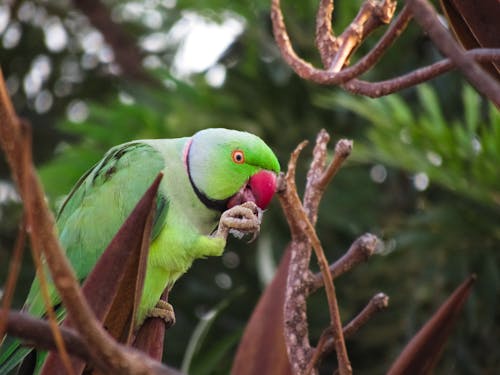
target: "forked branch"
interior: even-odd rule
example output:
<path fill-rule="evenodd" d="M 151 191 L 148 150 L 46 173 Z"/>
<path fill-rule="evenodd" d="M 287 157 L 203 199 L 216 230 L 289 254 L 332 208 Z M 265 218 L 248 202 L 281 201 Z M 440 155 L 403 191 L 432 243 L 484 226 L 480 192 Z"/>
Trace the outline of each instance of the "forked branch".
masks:
<path fill-rule="evenodd" d="M 334 264 L 329 266 L 322 246 L 314 228 L 321 199 L 328 185 L 352 150 L 352 141 L 340 140 L 336 145 L 332 161 L 326 166 L 328 135 L 323 129 L 318 135 L 313 153 L 313 159 L 307 175 L 307 180 L 303 203 L 299 199 L 295 183 L 295 173 L 298 157 L 307 143 L 302 142 L 291 155 L 286 176 L 282 176 L 279 197 L 292 233 L 291 255 L 285 299 L 285 339 L 289 358 L 294 374 L 308 374 L 313 370 L 326 352 L 321 348 L 331 342 L 336 352 L 340 374 L 351 374 L 352 370 L 347 353 L 341 320 L 333 282 L 333 278 L 353 267 L 373 253 L 377 240 L 375 236 L 367 234 L 356 241 L 346 255 Z M 309 294 L 324 285 L 330 313 L 330 324 L 318 344 L 318 348 L 313 349 L 309 342 L 306 309 L 306 300 Z M 312 248 L 314 249 L 321 272 L 314 276 L 309 269 Z M 364 317 L 372 316 L 364 313 Z"/>
<path fill-rule="evenodd" d="M 427 0 L 408 0 L 395 20 L 391 23 L 397 2 L 389 0 L 367 0 L 363 2 L 357 15 L 344 32 L 337 37 L 333 33 L 332 22 L 333 0 L 320 0 L 316 20 L 316 30 L 315 43 L 321 57 L 323 69 L 317 68 L 298 56 L 294 50 L 285 23 L 279 0 L 271 0 L 271 16 L 275 39 L 282 55 L 287 64 L 302 78 L 319 84 L 338 85 L 351 92 L 372 97 L 377 97 L 389 94 L 431 79 L 457 67 L 478 91 L 500 106 L 500 84 L 489 76 L 477 62 L 500 61 L 500 49 L 479 49 L 464 51 L 439 21 L 436 12 Z M 381 57 L 406 28 L 412 17 L 415 17 L 418 23 L 429 35 L 436 47 L 448 58 L 425 67 L 419 68 L 401 76 L 378 82 L 369 82 L 357 79 L 359 76 L 375 66 Z M 354 65 L 349 67 L 349 59 L 355 51 L 366 39 L 371 32 L 384 24 L 389 24 L 389 28 L 374 47 Z"/>

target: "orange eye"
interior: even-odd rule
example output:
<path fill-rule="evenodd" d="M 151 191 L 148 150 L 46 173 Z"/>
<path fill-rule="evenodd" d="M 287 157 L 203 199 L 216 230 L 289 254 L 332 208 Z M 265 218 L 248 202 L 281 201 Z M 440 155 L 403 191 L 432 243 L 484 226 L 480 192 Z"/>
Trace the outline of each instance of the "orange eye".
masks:
<path fill-rule="evenodd" d="M 241 150 L 234 150 L 232 153 L 232 159 L 234 163 L 240 164 L 244 163 L 245 160 L 243 151 Z"/>

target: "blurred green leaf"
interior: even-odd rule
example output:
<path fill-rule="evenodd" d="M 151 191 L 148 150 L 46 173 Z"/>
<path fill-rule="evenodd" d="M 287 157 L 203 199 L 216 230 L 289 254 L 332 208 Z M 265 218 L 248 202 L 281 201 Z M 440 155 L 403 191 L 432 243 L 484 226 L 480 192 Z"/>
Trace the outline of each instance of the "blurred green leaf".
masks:
<path fill-rule="evenodd" d="M 206 338 L 213 324 L 222 311 L 227 308 L 232 301 L 244 292 L 244 288 L 240 288 L 233 291 L 230 296 L 218 303 L 215 307 L 204 314 L 195 328 L 192 334 L 185 352 L 181 367 L 181 371 L 185 373 L 194 374 L 191 369 L 194 363 L 198 363 L 196 357 L 200 352 L 204 344 Z M 207 374 L 211 373 L 212 367 L 216 365 L 218 361 L 214 360 L 210 363 L 206 363 L 206 359 L 202 360 L 203 366 L 198 365 L 198 370 L 197 374 Z M 216 354 L 220 358 L 230 347 L 226 344 L 233 342 L 234 338 L 233 336 L 227 340 L 222 340 L 225 342 L 216 349 L 212 349 L 212 354 Z"/>
<path fill-rule="evenodd" d="M 445 121 L 438 98 L 429 85 L 420 85 L 417 90 L 421 105 L 420 109 L 413 113 L 408 105 L 395 94 L 377 101 L 364 98 L 360 99 L 343 94 L 318 97 L 317 104 L 324 107 L 334 105 L 349 109 L 370 121 L 372 125 L 366 132 L 367 142 L 357 146 L 352 159 L 367 163 L 373 163 L 374 159 L 393 167 L 402 168 L 411 173 L 425 173 L 432 183 L 436 183 L 454 192 L 458 192 L 479 202 L 499 209 L 500 180 L 496 176 L 496 166 L 500 165 L 500 140 L 498 136 L 500 129 L 492 108 L 489 116 L 480 117 L 482 103 L 477 93 L 466 86 L 463 91 L 464 120 Z"/>

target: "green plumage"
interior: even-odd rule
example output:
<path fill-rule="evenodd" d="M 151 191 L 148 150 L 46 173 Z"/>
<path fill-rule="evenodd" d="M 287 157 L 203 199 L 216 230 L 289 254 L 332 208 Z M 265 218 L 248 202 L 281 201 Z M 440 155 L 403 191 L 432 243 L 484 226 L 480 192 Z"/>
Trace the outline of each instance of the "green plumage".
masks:
<path fill-rule="evenodd" d="M 79 180 L 68 196 L 57 216 L 57 227 L 61 244 L 64 249 L 80 280 L 84 279 L 127 217 L 160 171 L 165 174 L 158 191 L 156 211 L 143 293 L 137 316 L 137 324 L 141 324 L 148 310 L 154 307 L 165 287 L 172 286 L 197 258 L 221 255 L 225 245 L 225 239 L 210 236 L 217 225 L 221 213 L 200 200 L 200 194 L 216 201 L 224 200 L 237 193 L 250 177 L 261 170 L 279 171 L 278 161 L 267 145 L 257 137 L 247 133 L 221 129 L 207 129 L 189 138 L 135 141 L 114 147 L 90 170 Z M 4 345 L 0 358 L 0 375 L 4 375 L 25 357 L 30 350 L 20 347 L 20 341 L 16 340 L 10 345 Z M 35 278 L 23 309 L 37 317 L 43 317 L 45 310 L 38 282 Z M 236 149 L 244 150 L 246 158 L 244 164 L 235 164 L 231 157 L 231 152 Z M 53 305 L 59 304 L 60 299 L 54 287 L 51 283 L 49 290 Z M 190 161 L 187 168 L 188 150 Z"/>

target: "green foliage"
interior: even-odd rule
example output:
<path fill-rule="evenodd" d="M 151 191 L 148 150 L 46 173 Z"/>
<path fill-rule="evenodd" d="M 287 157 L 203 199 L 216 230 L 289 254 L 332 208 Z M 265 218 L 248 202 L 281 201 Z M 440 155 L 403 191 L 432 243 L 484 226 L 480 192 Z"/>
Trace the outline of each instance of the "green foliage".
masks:
<path fill-rule="evenodd" d="M 420 104 L 415 112 L 399 95 L 392 95 L 379 100 L 365 98 L 361 99 L 349 95 L 326 96 L 318 96 L 317 103 L 322 106 L 336 105 L 351 110 L 369 121 L 371 125 L 364 135 L 368 142 L 357 146 L 353 158 L 358 161 L 373 163 L 375 160 L 392 167 L 401 168 L 412 173 L 425 173 L 432 183 L 436 183 L 451 191 L 497 209 L 500 208 L 500 181 L 497 177 L 498 165 L 500 165 L 500 113 L 494 108 L 493 104 L 489 104 L 489 116 L 481 116 L 482 103 L 478 94 L 468 86 L 464 87 L 462 98 L 463 119 L 446 120 L 435 92 L 427 85 L 420 85 L 417 90 Z"/>
<path fill-rule="evenodd" d="M 223 363 L 223 360 L 230 350 L 238 341 L 241 336 L 241 331 L 239 330 L 230 335 L 220 338 L 209 347 L 206 343 L 206 339 L 215 321 L 219 316 L 235 298 L 243 293 L 243 289 L 239 288 L 232 292 L 231 295 L 220 302 L 213 308 L 207 312 L 201 317 L 190 338 L 182 363 L 181 369 L 185 374 L 203 375 L 213 373 L 218 366 L 227 367 L 228 363 Z M 203 347 L 208 353 L 201 353 Z"/>

